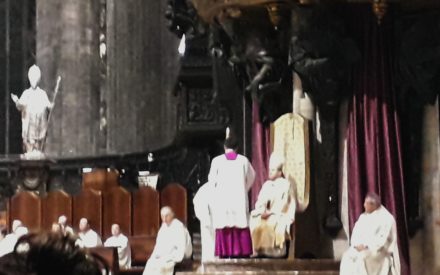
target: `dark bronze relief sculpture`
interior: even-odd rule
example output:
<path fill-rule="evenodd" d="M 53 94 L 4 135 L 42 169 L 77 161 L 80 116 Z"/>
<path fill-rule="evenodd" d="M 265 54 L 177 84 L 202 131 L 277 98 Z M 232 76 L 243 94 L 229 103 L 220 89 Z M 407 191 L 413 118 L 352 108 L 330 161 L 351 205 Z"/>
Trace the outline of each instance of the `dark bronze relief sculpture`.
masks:
<path fill-rule="evenodd" d="M 424 106 L 428 104 L 434 104 L 440 93 L 440 52 L 440 37 L 431 35 L 435 33 L 440 33 L 440 14 L 438 10 L 433 9 L 429 12 L 421 13 L 413 13 L 400 17 L 395 23 L 398 40 L 395 50 L 397 58 L 396 63 L 396 78 L 397 88 L 399 92 L 398 103 L 402 127 L 402 131 L 405 179 L 405 187 L 409 233 L 412 237 L 419 228 L 423 226 L 423 214 L 422 193 L 423 187 L 422 183 L 423 169 L 422 151 Z"/>
<path fill-rule="evenodd" d="M 263 123 L 273 122 L 282 115 L 292 111 L 292 75 L 294 71 L 300 75 L 304 88 L 310 96 L 324 120 L 325 126 L 321 127 L 321 134 L 324 140 L 322 144 L 312 143 L 314 147 L 312 159 L 313 166 L 326 168 L 315 170 L 315 181 L 321 193 L 319 197 L 326 201 L 326 207 L 321 208 L 320 219 L 324 228 L 332 235 L 342 227 L 338 217 L 338 126 L 337 122 L 340 98 L 348 91 L 343 84 L 352 63 L 359 59 L 359 52 L 350 38 L 346 36 L 343 23 L 327 9 L 304 7 L 289 1 L 217 1 L 193 0 L 191 1 L 171 1 L 170 7 L 188 6 L 188 14 L 179 16 L 183 9 L 175 9 L 167 14 L 174 29 L 181 30 L 186 29 L 190 26 L 205 24 L 210 27 L 200 28 L 208 32 L 208 48 L 211 55 L 231 67 L 248 103 L 255 102 L 260 105 L 260 118 Z M 197 12 L 199 23 L 183 21 L 180 27 L 179 18 L 194 18 L 194 8 Z M 191 35 L 195 28 L 190 27 Z"/>
<path fill-rule="evenodd" d="M 340 225 L 337 217 L 338 209 L 338 115 L 341 99 L 351 95 L 349 82 L 352 65 L 359 61 L 361 54 L 355 41 L 354 34 L 350 32 L 344 14 L 350 4 L 333 2 L 319 3 L 315 1 L 263 0 L 176 0 L 171 2 L 188 7 L 190 18 L 200 23 L 191 26 L 205 25 L 209 38 L 208 49 L 212 55 L 231 67 L 249 103 L 253 100 L 260 105 L 260 118 L 265 123 L 274 121 L 283 114 L 291 111 L 292 72 L 297 72 L 302 80 L 304 91 L 308 93 L 320 114 L 322 143 L 313 143 L 312 165 L 314 166 L 316 186 L 321 190 L 320 199 L 326 200 L 328 205 L 324 219 L 324 226 L 332 236 Z M 368 4 L 380 27 L 384 19 L 393 20 L 396 39 L 394 74 L 400 115 L 403 124 L 409 126 L 402 131 L 404 152 L 411 152 L 411 158 L 405 156 L 404 163 L 406 168 L 405 180 L 410 228 L 417 228 L 423 215 L 419 204 L 420 198 L 421 176 L 420 172 L 422 111 L 424 104 L 433 103 L 438 96 L 439 76 L 439 38 L 431 33 L 438 33 L 440 15 L 435 8 L 428 12 L 429 2 L 414 3 L 407 1 L 392 5 L 385 0 L 369 2 Z M 184 29 L 188 24 L 184 23 L 179 29 Z"/>

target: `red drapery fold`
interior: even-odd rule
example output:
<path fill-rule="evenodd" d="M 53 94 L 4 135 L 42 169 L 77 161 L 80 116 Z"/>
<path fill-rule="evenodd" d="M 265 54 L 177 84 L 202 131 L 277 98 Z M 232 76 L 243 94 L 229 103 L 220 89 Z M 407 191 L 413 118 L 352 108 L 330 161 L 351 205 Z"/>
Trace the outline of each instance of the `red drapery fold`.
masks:
<path fill-rule="evenodd" d="M 256 172 L 256 176 L 254 184 L 251 190 L 251 209 L 253 209 L 259 193 L 263 184 L 268 178 L 268 166 L 271 148 L 270 147 L 270 127 L 263 125 L 260 120 L 259 113 L 259 106 L 255 101 L 252 106 L 252 164 Z"/>
<path fill-rule="evenodd" d="M 407 226 L 406 219 L 401 140 L 399 121 L 396 109 L 395 94 L 393 82 L 393 53 L 391 49 L 393 38 L 391 24 L 387 24 L 387 16 L 382 24 L 378 25 L 375 18 L 370 9 L 363 7 L 351 13 L 357 17 L 352 26 L 357 36 L 362 54 L 362 59 L 353 72 L 353 95 L 349 106 L 348 137 L 348 188 L 350 231 L 359 216 L 364 210 L 363 205 L 364 198 L 367 192 L 374 191 L 380 195 L 384 206 L 392 213 L 396 220 L 398 233 L 398 241 L 403 275 L 410 275 Z"/>

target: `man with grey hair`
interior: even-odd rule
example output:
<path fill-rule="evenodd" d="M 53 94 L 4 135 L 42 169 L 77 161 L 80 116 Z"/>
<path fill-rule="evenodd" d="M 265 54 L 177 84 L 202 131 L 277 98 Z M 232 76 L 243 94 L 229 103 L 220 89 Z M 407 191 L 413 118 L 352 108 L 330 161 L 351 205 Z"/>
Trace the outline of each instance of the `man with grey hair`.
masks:
<path fill-rule="evenodd" d="M 1 257 L 13 251 L 16 244 L 19 238 L 24 235 L 28 234 L 28 230 L 23 224 L 20 220 L 14 220 L 12 224 L 12 231 L 10 234 L 6 235 L 4 239 L 0 241 L 0 257 Z"/>
<path fill-rule="evenodd" d="M 68 225 L 67 222 L 67 217 L 65 215 L 61 215 L 58 219 L 58 223 L 60 226 L 61 231 L 65 237 L 68 234 L 70 234 L 72 237 L 74 234 L 73 228 Z"/>
<path fill-rule="evenodd" d="M 112 236 L 107 239 L 104 244 L 105 247 L 116 247 L 118 252 L 119 266 L 120 269 L 127 269 L 131 267 L 131 250 L 128 238 L 122 233 L 119 225 L 117 224 L 113 224 L 111 228 L 111 230 Z"/>
<path fill-rule="evenodd" d="M 94 230 L 90 228 L 90 224 L 86 218 L 81 218 L 79 224 L 79 231 L 78 236 L 77 245 L 81 247 L 91 248 L 99 246 L 102 246 L 102 241 L 100 237 Z"/>
<path fill-rule="evenodd" d="M 391 213 L 381 204 L 380 197 L 375 193 L 367 193 L 364 203 L 365 212 L 361 214 L 353 229 L 350 242 L 350 247 L 344 254 L 341 261 L 340 272 L 341 275 L 367 275 L 371 274 L 380 275 L 400 275 L 400 263 L 397 242 L 397 233 L 395 220 Z"/>
<path fill-rule="evenodd" d="M 143 275 L 173 275 L 175 264 L 180 262 L 186 258 L 190 258 L 192 253 L 192 248 L 191 239 L 188 231 L 181 221 L 176 218 L 173 211 L 170 207 L 166 206 L 160 210 L 162 224 L 157 235 L 155 247 L 149 259 L 146 264 Z"/>

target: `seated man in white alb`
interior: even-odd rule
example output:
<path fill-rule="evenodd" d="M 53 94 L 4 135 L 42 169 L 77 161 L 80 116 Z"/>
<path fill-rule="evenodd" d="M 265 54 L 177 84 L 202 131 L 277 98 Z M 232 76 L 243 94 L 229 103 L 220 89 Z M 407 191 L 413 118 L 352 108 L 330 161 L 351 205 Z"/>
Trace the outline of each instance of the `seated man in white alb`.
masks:
<path fill-rule="evenodd" d="M 350 247 L 344 254 L 341 261 L 340 272 L 341 275 L 400 275 L 400 263 L 397 242 L 397 235 L 395 219 L 385 207 L 381 205 L 380 197 L 374 193 L 368 193 L 364 202 L 365 213 L 361 214 L 353 229 L 350 243 Z"/>
<path fill-rule="evenodd" d="M 104 246 L 107 247 L 116 247 L 118 252 L 119 266 L 120 269 L 127 269 L 131 267 L 131 250 L 128 239 L 125 235 L 121 232 L 120 227 L 118 224 L 113 224 L 111 228 L 112 236 L 105 241 Z"/>
<path fill-rule="evenodd" d="M 91 229 L 87 219 L 85 218 L 81 218 L 79 224 L 79 230 L 77 244 L 78 246 L 87 248 L 91 248 L 99 246 L 102 246 L 102 241 L 100 237 L 95 231 Z"/>
<path fill-rule="evenodd" d="M 14 220 L 12 224 L 12 231 L 11 233 L 6 235 L 4 239 L 0 241 L 0 257 L 12 252 L 17 242 L 20 237 L 27 234 L 28 233 L 28 229 L 24 226 L 20 220 Z"/>
<path fill-rule="evenodd" d="M 52 223 L 51 230 L 52 233 L 55 233 L 59 234 L 64 235 L 62 231 L 61 225 L 58 223 Z"/>
<path fill-rule="evenodd" d="M 251 211 L 250 220 L 250 225 L 254 255 L 277 257 L 281 257 L 286 255 L 286 240 L 290 239 L 290 228 L 295 219 L 296 203 L 290 182 L 283 177 L 282 169 L 284 160 L 281 156 L 272 153 L 269 163 L 269 179 L 263 185 L 255 205 L 255 209 Z"/>
<path fill-rule="evenodd" d="M 188 231 L 181 221 L 175 218 L 173 210 L 170 207 L 166 206 L 161 209 L 161 214 L 162 224 L 157 235 L 155 247 L 149 259 L 146 264 L 143 275 L 172 275 L 173 273 L 175 264 L 180 262 L 185 258 L 190 258 L 192 253 L 192 248 L 191 239 Z"/>
<path fill-rule="evenodd" d="M 213 261 L 215 258 L 214 250 L 215 252 L 215 232 L 213 227 L 212 218 L 212 206 L 210 202 L 215 194 L 215 188 L 213 184 L 208 182 L 201 186 L 194 197 L 193 201 L 195 214 L 200 221 L 200 229 L 202 250 L 201 253 L 201 261 L 204 262 Z"/>
<path fill-rule="evenodd" d="M 65 215 L 61 215 L 58 219 L 58 224 L 59 224 L 61 228 L 61 232 L 66 236 L 68 234 L 70 234 L 72 237 L 74 234 L 73 228 L 68 225 L 67 222 L 67 217 Z"/>

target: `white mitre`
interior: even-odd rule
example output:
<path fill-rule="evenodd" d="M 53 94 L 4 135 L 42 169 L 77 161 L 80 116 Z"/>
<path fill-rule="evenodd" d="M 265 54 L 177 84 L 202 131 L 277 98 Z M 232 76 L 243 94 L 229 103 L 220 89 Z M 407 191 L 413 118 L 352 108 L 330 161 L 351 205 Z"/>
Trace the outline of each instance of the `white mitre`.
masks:
<path fill-rule="evenodd" d="M 274 152 L 274 153 L 271 154 L 269 162 L 269 169 L 281 169 L 284 164 L 285 160 L 283 156 L 280 154 Z"/>

